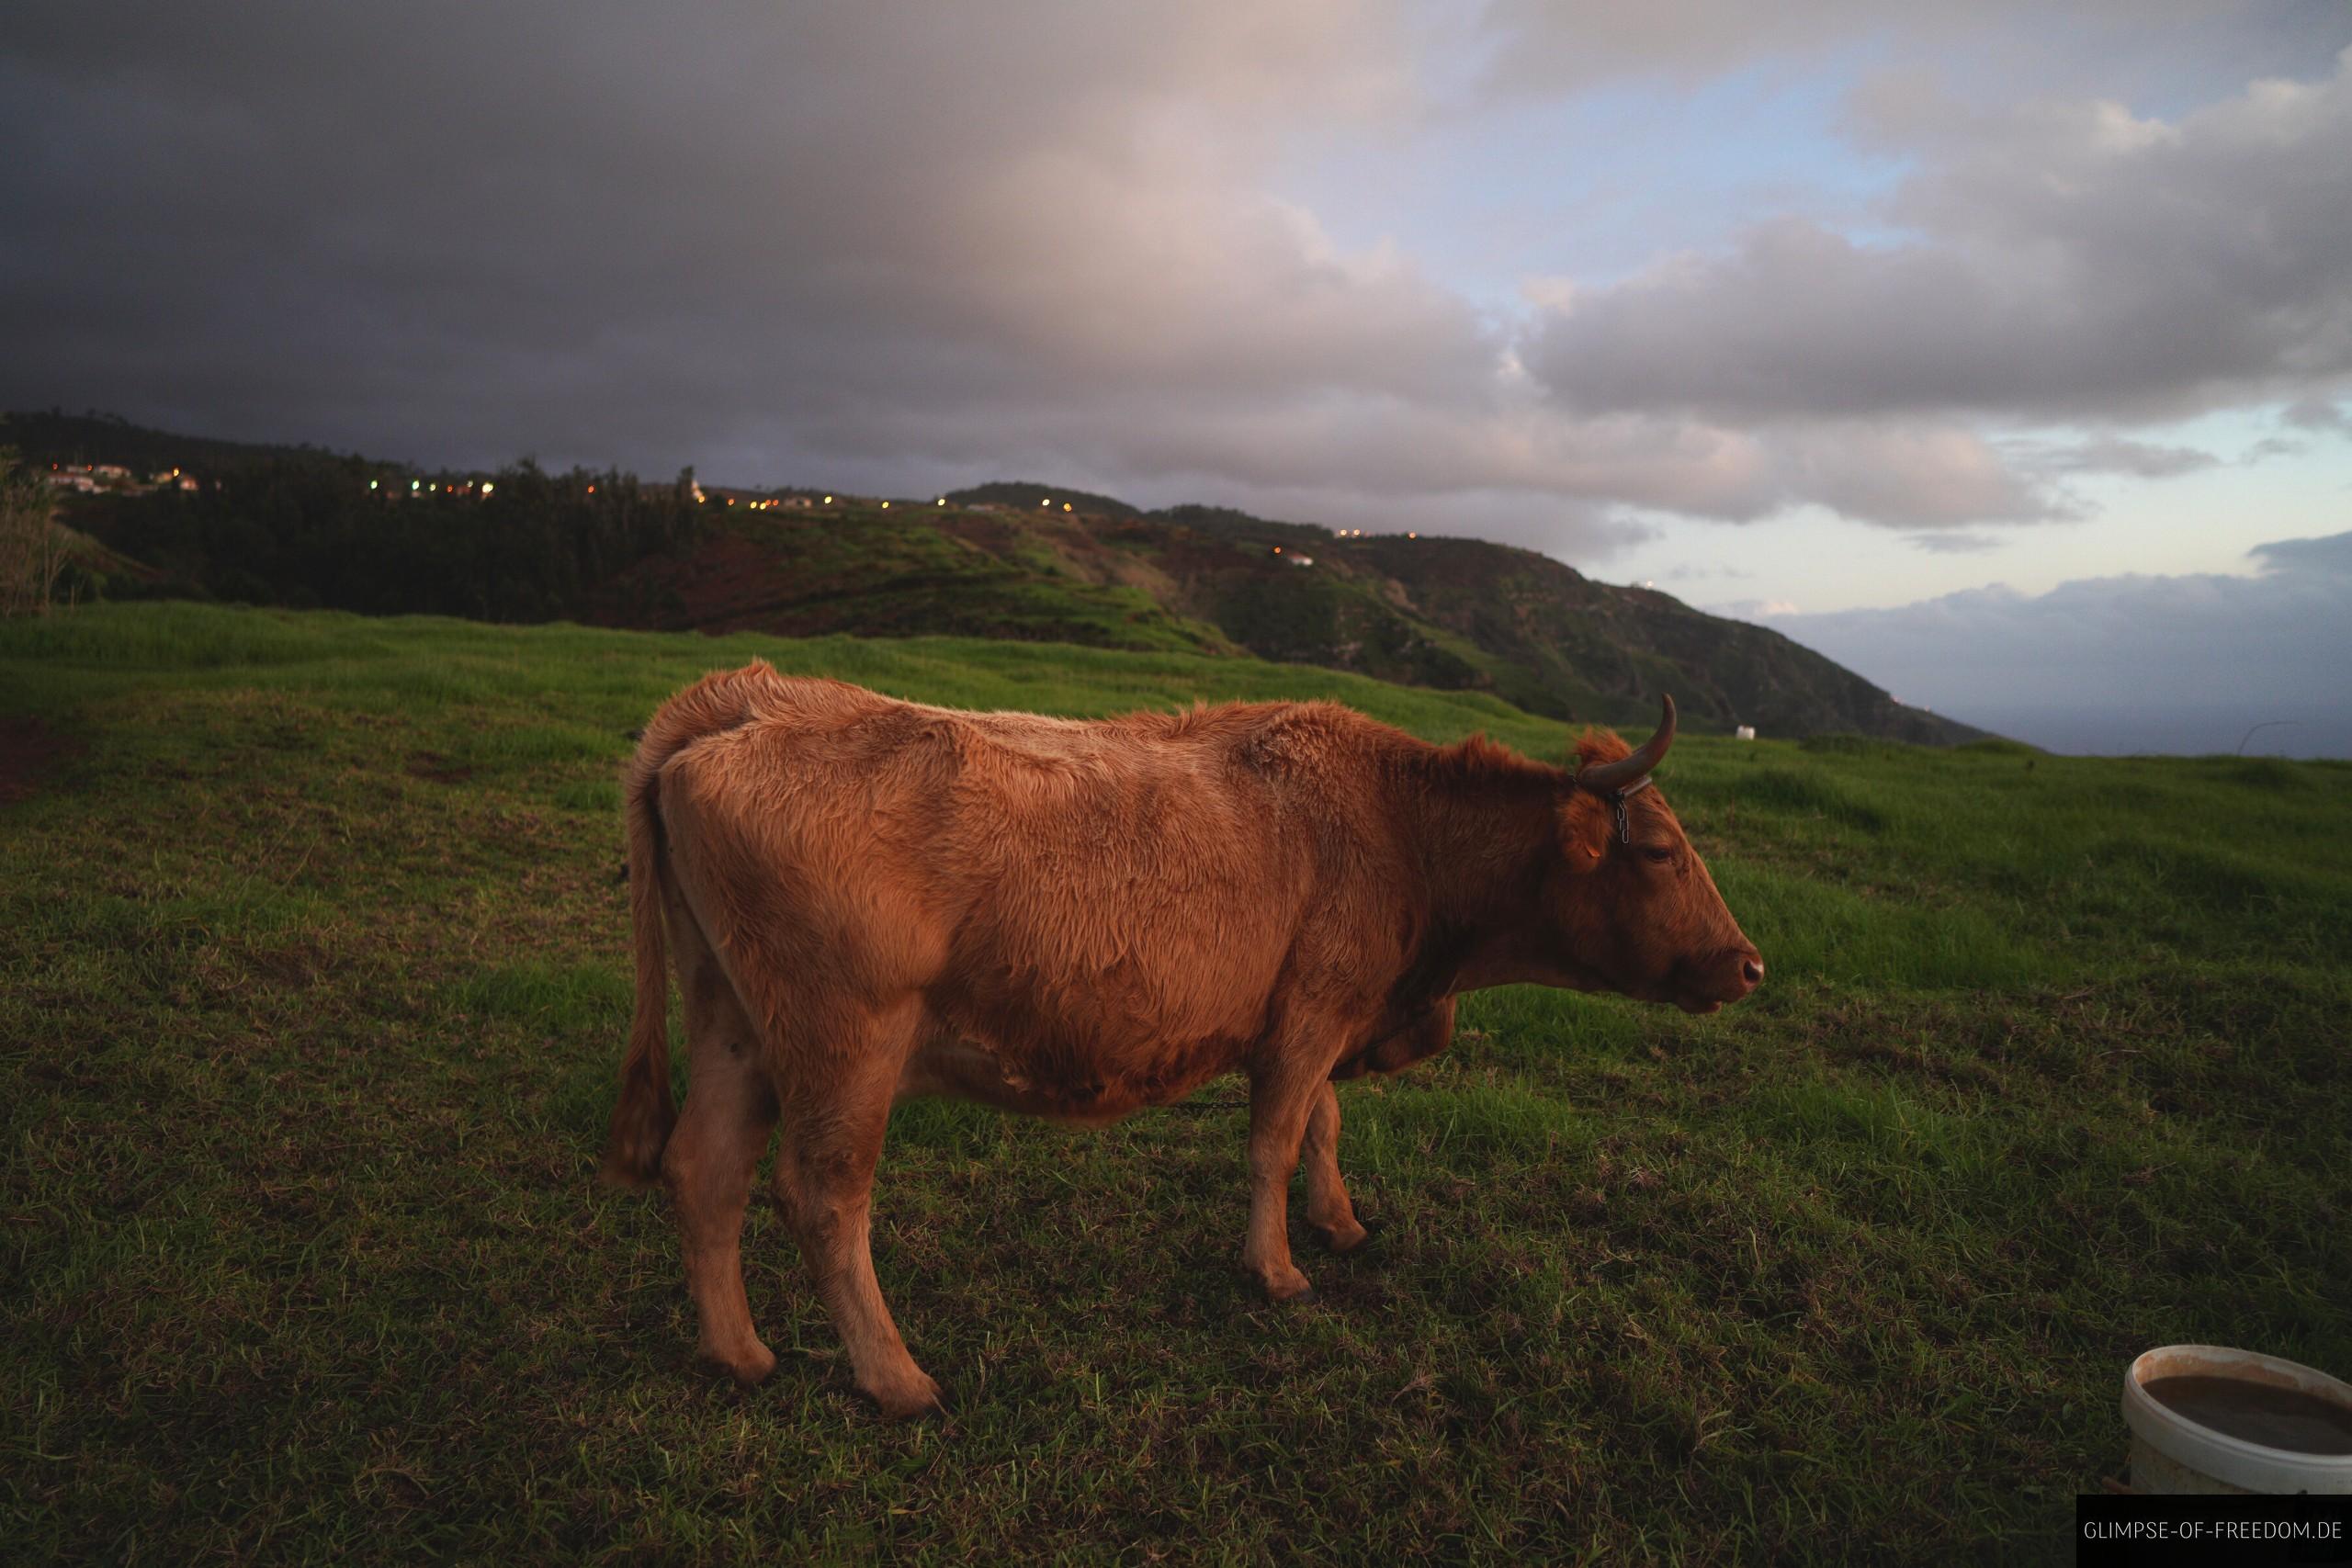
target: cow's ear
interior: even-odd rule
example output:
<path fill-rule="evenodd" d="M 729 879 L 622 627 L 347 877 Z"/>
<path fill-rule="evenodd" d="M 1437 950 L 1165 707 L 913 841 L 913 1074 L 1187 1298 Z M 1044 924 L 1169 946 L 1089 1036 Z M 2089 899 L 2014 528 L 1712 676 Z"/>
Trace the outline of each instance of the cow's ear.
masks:
<path fill-rule="evenodd" d="M 1572 874 L 1597 869 L 1606 858 L 1607 842 L 1611 828 L 1610 813 L 1605 804 L 1590 791 L 1570 788 L 1565 793 L 1558 808 L 1559 840 L 1567 868 Z"/>

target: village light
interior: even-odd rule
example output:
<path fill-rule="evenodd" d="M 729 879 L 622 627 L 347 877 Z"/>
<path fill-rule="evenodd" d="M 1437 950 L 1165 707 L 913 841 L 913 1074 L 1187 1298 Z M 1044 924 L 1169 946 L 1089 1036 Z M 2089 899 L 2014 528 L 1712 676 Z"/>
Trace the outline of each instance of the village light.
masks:
<path fill-rule="evenodd" d="M 835 499 L 833 495 L 829 494 L 824 497 L 824 504 L 830 505 L 833 504 Z"/>
<path fill-rule="evenodd" d="M 888 510 L 891 504 L 889 501 L 886 500 L 881 502 L 881 509 Z"/>
<path fill-rule="evenodd" d="M 421 482 L 413 479 L 411 486 L 412 491 L 415 491 L 419 490 Z"/>
<path fill-rule="evenodd" d="M 943 508 L 946 505 L 946 498 L 943 497 L 938 498 L 937 504 Z"/>
<path fill-rule="evenodd" d="M 486 496 L 490 494 L 494 488 L 494 483 L 491 481 L 484 481 L 481 486 L 481 493 Z"/>
<path fill-rule="evenodd" d="M 1073 510 L 1071 503 L 1064 502 L 1062 509 L 1066 512 L 1069 512 Z"/>
<path fill-rule="evenodd" d="M 368 488 L 372 491 L 379 489 L 379 480 L 370 479 Z"/>

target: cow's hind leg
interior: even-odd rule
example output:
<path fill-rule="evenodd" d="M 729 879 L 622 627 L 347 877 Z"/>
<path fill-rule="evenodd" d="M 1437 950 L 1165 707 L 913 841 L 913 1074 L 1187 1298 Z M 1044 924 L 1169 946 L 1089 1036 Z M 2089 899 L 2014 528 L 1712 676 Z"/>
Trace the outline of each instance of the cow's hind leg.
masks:
<path fill-rule="evenodd" d="M 1324 1081 L 1308 1114 L 1303 1147 L 1306 1186 L 1308 1222 L 1330 1250 L 1343 1254 L 1353 1250 L 1366 1240 L 1370 1232 L 1357 1219 L 1338 1165 L 1336 1154 L 1341 1122 L 1335 1087 L 1328 1080 Z"/>
<path fill-rule="evenodd" d="M 690 1040 L 689 1089 L 680 1119 L 663 1154 L 662 1175 L 679 1224 L 685 1270 L 699 1320 L 698 1354 L 747 1386 L 766 1378 L 776 1359 L 753 1329 L 741 1271 L 741 1235 L 755 1170 L 775 1125 L 776 1110 L 759 1041 L 735 993 L 683 901 L 672 897 L 670 924 Z"/>
<path fill-rule="evenodd" d="M 870 1197 L 892 1100 L 921 1021 L 920 1004 L 912 1002 L 826 1032 L 825 1047 L 796 1061 L 778 1082 L 784 1129 L 775 1176 L 776 1196 L 798 1239 L 809 1277 L 843 1341 L 857 1386 L 891 1416 L 910 1416 L 942 1406 L 940 1388 L 910 1357 L 878 1287 L 870 1247 Z"/>
<path fill-rule="evenodd" d="M 1328 1063 L 1317 1062 L 1311 1071 L 1302 1070 L 1298 1057 L 1286 1063 L 1279 1059 L 1251 1076 L 1250 1143 L 1250 1211 L 1242 1257 L 1243 1267 L 1258 1280 L 1272 1301 L 1286 1302 L 1306 1297 L 1312 1289 L 1306 1276 L 1293 1265 L 1287 1236 L 1288 1188 L 1293 1173 L 1298 1168 L 1303 1137 L 1319 1089 L 1328 1090 Z"/>

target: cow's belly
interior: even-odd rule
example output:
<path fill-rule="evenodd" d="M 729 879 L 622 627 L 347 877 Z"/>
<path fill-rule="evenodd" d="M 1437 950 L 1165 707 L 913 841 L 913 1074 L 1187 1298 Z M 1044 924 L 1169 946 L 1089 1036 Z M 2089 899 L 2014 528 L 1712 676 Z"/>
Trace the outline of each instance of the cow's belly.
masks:
<path fill-rule="evenodd" d="M 924 992 L 933 1035 L 924 1048 L 946 1090 L 1060 1120 L 1103 1122 L 1143 1107 L 1179 1100 L 1208 1080 L 1239 1066 L 1265 1032 L 1286 944 L 1280 931 L 1253 931 L 1254 942 L 1216 942 L 1204 932 L 1165 929 L 1158 944 L 1126 936 L 1113 915 L 1093 923 L 1089 934 L 1106 950 L 1085 953 L 1088 963 L 1007 940 L 1004 933 L 965 949 Z"/>
<path fill-rule="evenodd" d="M 1249 1042 L 1233 1036 L 1182 1041 L 1122 1042 L 1087 1046 L 1035 1037 L 996 1040 L 944 1026 L 910 1058 L 897 1089 L 899 1100 L 942 1095 L 1068 1123 L 1091 1126 L 1109 1124 L 1143 1108 L 1178 1101 L 1211 1079 L 1238 1066 Z"/>

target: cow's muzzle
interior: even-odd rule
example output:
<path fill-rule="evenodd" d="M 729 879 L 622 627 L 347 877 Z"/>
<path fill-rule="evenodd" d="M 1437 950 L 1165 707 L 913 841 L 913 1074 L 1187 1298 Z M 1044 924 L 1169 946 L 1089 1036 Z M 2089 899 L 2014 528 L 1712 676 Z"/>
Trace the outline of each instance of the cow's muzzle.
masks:
<path fill-rule="evenodd" d="M 1748 943 L 1728 948 L 1686 971 L 1687 987 L 1675 1000 L 1686 1012 L 1711 1013 L 1725 1004 L 1743 999 L 1763 982 L 1765 968 L 1759 951 Z"/>

